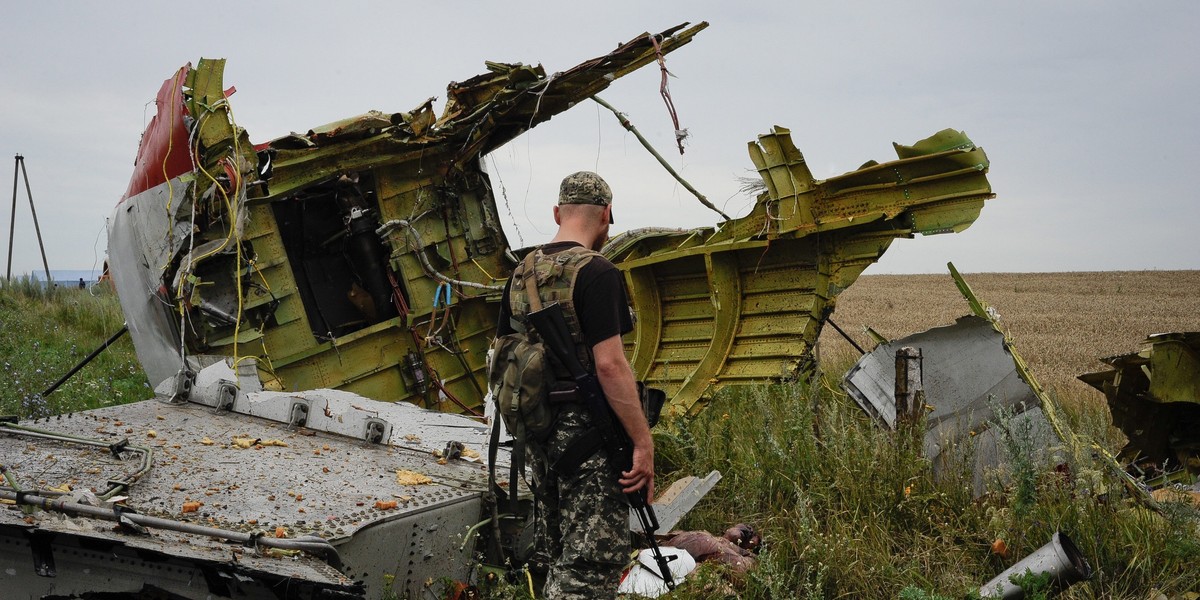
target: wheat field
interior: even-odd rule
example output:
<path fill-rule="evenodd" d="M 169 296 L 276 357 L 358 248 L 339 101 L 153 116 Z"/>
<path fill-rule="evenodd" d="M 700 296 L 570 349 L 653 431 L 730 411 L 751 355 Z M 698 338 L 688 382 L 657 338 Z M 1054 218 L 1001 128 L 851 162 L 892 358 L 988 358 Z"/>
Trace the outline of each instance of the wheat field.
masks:
<path fill-rule="evenodd" d="M 979 273 L 962 275 L 981 301 L 997 310 L 1002 325 L 1043 386 L 1064 396 L 1104 398 L 1101 394 L 1074 378 L 1083 373 L 1106 369 L 1100 358 L 1137 351 L 1144 338 L 1153 333 L 1200 330 L 1200 270 L 1182 271 L 1130 271 L 1038 273 Z M 867 325 L 890 340 L 938 326 L 952 324 L 956 318 L 971 312 L 948 272 L 940 275 L 865 275 L 838 297 L 832 320 L 868 351 L 874 346 L 862 328 Z M 819 352 L 823 358 L 842 365 L 838 358 L 858 356 L 856 351 L 831 327 L 825 327 L 821 335 Z"/>

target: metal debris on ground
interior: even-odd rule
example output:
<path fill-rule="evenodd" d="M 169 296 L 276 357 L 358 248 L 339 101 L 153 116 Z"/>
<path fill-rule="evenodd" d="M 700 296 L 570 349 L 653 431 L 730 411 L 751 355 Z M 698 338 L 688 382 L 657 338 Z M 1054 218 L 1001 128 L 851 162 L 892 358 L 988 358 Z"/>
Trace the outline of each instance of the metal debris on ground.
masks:
<path fill-rule="evenodd" d="M 921 350 L 926 428 L 923 437 L 923 454 L 933 465 L 934 473 L 940 475 L 964 457 L 968 447 L 973 449 L 973 487 L 976 497 L 985 492 L 987 475 L 1005 461 L 998 430 L 990 425 L 1003 415 L 1010 419 L 1012 425 L 1027 428 L 1032 439 L 1030 446 L 1043 455 L 1033 458 L 1040 462 L 1050 459 L 1043 453 L 1058 443 L 1042 411 L 1040 399 L 1018 371 L 1003 335 L 985 318 L 964 315 L 952 325 L 932 329 L 878 345 L 847 372 L 843 379 L 843 388 L 863 409 L 889 428 L 895 429 L 898 423 L 895 397 L 896 351 L 907 346 Z"/>
<path fill-rule="evenodd" d="M 1115 425 L 1127 436 L 1128 442 L 1116 456 L 1128 466 L 1131 473 L 1155 487 L 1174 482 L 1190 485 L 1200 476 L 1200 332 L 1177 332 L 1151 335 L 1143 342 L 1140 351 L 1101 359 L 1111 370 L 1080 375 L 1079 379 L 1104 393 Z"/>
<path fill-rule="evenodd" d="M 952 276 L 974 315 L 960 318 L 955 325 L 931 330 L 882 345 L 864 358 L 847 373 L 842 384 L 865 410 L 890 427 L 895 427 L 894 366 L 890 352 L 901 346 L 920 347 L 925 357 L 924 393 L 931 411 L 926 417 L 927 429 L 924 442 L 925 456 L 934 462 L 935 473 L 955 457 L 945 451 L 969 439 L 975 452 L 974 489 L 977 495 L 983 492 L 984 476 L 989 468 L 997 464 L 1000 457 L 989 422 L 994 422 L 994 406 L 1005 407 L 1012 421 L 1022 426 L 1038 447 L 1046 448 L 1049 440 L 1057 439 L 1073 457 L 1089 462 L 1096 459 L 1120 479 L 1129 493 L 1144 505 L 1156 510 L 1158 504 L 1120 465 L 1116 458 L 1094 440 L 1085 440 L 1074 434 L 1063 422 L 1053 401 L 1036 380 L 1010 338 L 1001 330 L 998 317 L 993 310 L 978 298 L 952 264 L 947 264 Z"/>

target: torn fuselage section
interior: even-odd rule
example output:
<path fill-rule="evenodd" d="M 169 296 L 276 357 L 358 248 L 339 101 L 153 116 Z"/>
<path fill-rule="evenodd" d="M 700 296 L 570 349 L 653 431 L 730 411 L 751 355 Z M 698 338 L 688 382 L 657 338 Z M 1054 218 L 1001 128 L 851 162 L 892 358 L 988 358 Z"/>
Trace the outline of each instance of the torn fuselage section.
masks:
<path fill-rule="evenodd" d="M 485 356 L 495 325 L 501 286 L 514 265 L 481 156 L 605 88 L 614 80 L 687 43 L 706 23 L 638 37 L 609 53 L 549 77 L 540 66 L 488 63 L 489 72 L 449 86 L 444 111 L 436 116 L 430 99 L 411 111 L 389 114 L 374 111 L 253 147 L 233 119 L 221 81 L 224 61 L 206 60 L 180 70 L 159 92 L 159 110 L 143 140 L 131 186 L 109 222 L 113 272 L 139 356 L 153 385 L 174 378 L 173 388 L 181 391 L 200 366 L 191 356 L 206 354 L 255 359 L 264 388 L 277 391 L 337 388 L 379 400 L 407 400 L 431 408 L 478 414 L 483 404 Z"/>
<path fill-rule="evenodd" d="M 606 245 L 604 252 L 624 272 L 637 318 L 636 328 L 624 339 L 637 378 L 667 391 L 673 412 L 693 414 L 720 388 L 792 377 L 812 365 L 812 351 L 827 316 L 833 311 L 837 296 L 884 253 L 894 239 L 961 231 L 972 224 L 993 194 L 986 176 L 989 164 L 986 153 L 961 132 L 947 129 L 910 146 L 896 145 L 898 159 L 881 164 L 872 161 L 857 170 L 824 180 L 816 180 L 786 128 L 778 127 L 749 144 L 749 154 L 764 184 L 749 215 L 723 222 L 718 227 L 687 230 L 642 229 L 617 236 Z"/>
<path fill-rule="evenodd" d="M 1100 359 L 1110 366 L 1110 370 L 1079 375 L 1079 379 L 1104 393 L 1115 425 L 1127 436 L 1128 442 L 1117 456 L 1135 476 L 1162 481 L 1179 480 L 1189 483 L 1200 475 L 1200 332 L 1177 332 L 1152 335 L 1146 339 L 1138 352 Z"/>
<path fill-rule="evenodd" d="M 618 78 L 689 42 L 706 23 L 634 38 L 611 52 L 550 76 L 540 66 L 488 63 L 488 73 L 449 85 L 443 112 L 435 114 L 431 98 L 409 112 L 390 114 L 374 111 L 251 147 L 232 117 L 220 79 L 222 61 L 203 61 L 163 84 L 159 113 L 145 137 L 133 183 L 109 225 L 114 273 L 138 351 L 152 384 L 174 377 L 173 389 L 183 390 L 197 354 L 254 357 L 265 389 L 277 391 L 335 388 L 382 400 L 405 400 L 436 409 L 478 414 L 486 396 L 484 366 L 503 284 L 515 263 L 497 214 L 496 201 L 479 157 L 603 89 Z M 887 249 L 892 239 L 964 230 L 992 195 L 986 154 L 961 132 L 948 129 L 910 146 L 896 145 L 898 159 L 816 181 L 787 130 L 779 127 L 750 144 L 750 155 L 765 184 L 749 215 L 692 231 L 638 230 L 614 238 L 604 252 L 625 274 L 638 325 L 625 340 L 637 378 L 668 391 L 674 412 L 696 413 L 718 388 L 791 377 L 812 365 L 812 348 L 839 294 Z"/>

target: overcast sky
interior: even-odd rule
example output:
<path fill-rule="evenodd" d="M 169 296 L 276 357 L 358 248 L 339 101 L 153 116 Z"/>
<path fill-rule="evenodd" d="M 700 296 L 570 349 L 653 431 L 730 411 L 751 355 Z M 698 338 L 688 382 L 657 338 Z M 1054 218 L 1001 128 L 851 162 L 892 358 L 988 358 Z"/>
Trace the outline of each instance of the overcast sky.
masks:
<path fill-rule="evenodd" d="M 13 155 L 23 153 L 51 269 L 87 269 L 103 262 L 106 219 L 127 186 L 139 140 L 159 86 L 180 66 L 203 57 L 228 58 L 224 83 L 238 87 L 231 101 L 236 119 L 256 143 L 375 109 L 392 112 L 411 109 L 435 95 L 439 113 L 447 83 L 485 72 L 484 60 L 542 64 L 549 73 L 569 68 L 645 31 L 657 32 L 683 22 L 709 21 L 710 27 L 667 59 L 673 101 L 690 138 L 684 157 L 673 151 L 672 126 L 658 91 L 658 70 L 650 66 L 617 82 L 601 96 L 623 111 L 689 181 L 728 212 L 744 215 L 752 200 L 739 193 L 739 178 L 752 175 L 746 144 L 775 125 L 787 126 L 818 179 L 842 174 L 868 161 L 895 159 L 891 141 L 909 144 L 946 127 L 963 130 L 990 155 L 993 199 L 975 224 L 962 234 L 899 240 L 868 273 L 944 272 L 949 259 L 963 272 L 1199 269 L 1200 198 L 1190 175 L 1200 164 L 1200 67 L 1200 3 L 1190 0 L 1145 3 L 1086 0 L 1043 2 L 774 2 L 772 6 L 713 1 L 643 2 L 262 2 L 212 0 L 201 4 L 157 2 L 23 2 L 7 6 L 0 28 L 0 181 L 4 181 L 2 233 L 7 258 Z M 608 112 L 588 101 L 495 151 L 487 161 L 513 247 L 545 242 L 553 231 L 549 213 L 561 176 L 583 168 L 603 173 L 616 195 L 614 233 L 639 226 L 709 226 L 719 218 L 673 181 Z M 13 271 L 26 272 L 42 268 L 23 183 L 19 184 Z"/>

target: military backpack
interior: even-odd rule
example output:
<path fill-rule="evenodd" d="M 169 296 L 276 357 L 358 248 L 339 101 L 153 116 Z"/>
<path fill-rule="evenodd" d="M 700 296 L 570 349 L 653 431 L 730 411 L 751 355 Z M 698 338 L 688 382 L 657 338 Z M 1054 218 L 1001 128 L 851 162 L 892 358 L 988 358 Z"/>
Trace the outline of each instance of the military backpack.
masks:
<path fill-rule="evenodd" d="M 537 333 L 526 323 L 525 316 L 542 308 L 543 303 L 557 302 L 563 305 L 581 363 L 588 367 L 592 364 L 591 355 L 583 341 L 582 333 L 572 301 L 577 277 L 580 271 L 598 253 L 581 247 L 573 247 L 552 255 L 545 255 L 538 249 L 530 252 L 514 271 L 513 284 L 509 289 L 512 333 L 499 336 L 492 343 L 488 373 L 489 387 L 501 418 L 510 434 L 522 441 L 529 439 L 543 441 L 552 429 L 557 415 L 557 408 L 550 396 L 569 397 L 575 385 L 564 368 L 551 359 Z"/>

